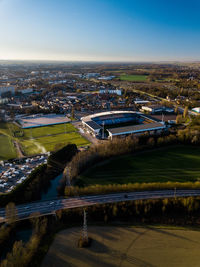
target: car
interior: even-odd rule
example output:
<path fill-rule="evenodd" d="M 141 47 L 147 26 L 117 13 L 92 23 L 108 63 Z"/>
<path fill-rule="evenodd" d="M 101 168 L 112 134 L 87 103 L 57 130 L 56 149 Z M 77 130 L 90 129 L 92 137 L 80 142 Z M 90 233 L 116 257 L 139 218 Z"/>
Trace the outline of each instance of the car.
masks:
<path fill-rule="evenodd" d="M 50 202 L 50 205 L 53 205 L 54 203 L 55 202 Z"/>

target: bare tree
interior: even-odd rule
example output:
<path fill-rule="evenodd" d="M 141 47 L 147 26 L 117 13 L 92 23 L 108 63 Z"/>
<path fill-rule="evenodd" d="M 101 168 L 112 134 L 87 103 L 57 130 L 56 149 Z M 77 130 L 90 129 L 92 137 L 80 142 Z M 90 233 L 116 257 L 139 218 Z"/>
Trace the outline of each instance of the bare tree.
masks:
<path fill-rule="evenodd" d="M 17 210 L 15 204 L 16 203 L 11 202 L 7 204 L 6 208 L 6 212 L 5 216 L 7 221 L 9 224 L 14 223 L 17 219 Z"/>

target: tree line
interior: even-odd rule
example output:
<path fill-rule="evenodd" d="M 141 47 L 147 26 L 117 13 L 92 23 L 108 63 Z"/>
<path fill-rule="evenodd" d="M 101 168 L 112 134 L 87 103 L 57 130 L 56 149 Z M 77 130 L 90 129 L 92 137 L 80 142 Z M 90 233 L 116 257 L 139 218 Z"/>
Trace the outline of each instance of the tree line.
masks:
<path fill-rule="evenodd" d="M 117 202 L 117 203 L 100 204 L 86 207 L 88 221 L 88 225 L 99 223 L 114 223 L 112 222 L 134 224 L 135 223 L 179 225 L 183 226 L 190 225 L 200 225 L 199 215 L 200 213 L 200 197 L 190 197 L 178 198 L 174 197 L 175 198 L 141 200 Z M 31 237 L 25 245 L 22 241 L 15 242 L 12 250 L 1 263 L 0 267 L 39 266 L 49 247 L 52 241 L 54 236 L 59 230 L 74 226 L 81 226 L 83 219 L 83 208 L 76 208 L 70 209 L 56 211 L 56 218 L 54 215 L 31 219 L 33 231 Z M 23 224 L 23 222 L 18 223 L 18 228 L 20 223 Z M 1 227 L 0 229 L 0 237 L 1 235 Z M 89 226 L 87 231 L 90 231 Z"/>

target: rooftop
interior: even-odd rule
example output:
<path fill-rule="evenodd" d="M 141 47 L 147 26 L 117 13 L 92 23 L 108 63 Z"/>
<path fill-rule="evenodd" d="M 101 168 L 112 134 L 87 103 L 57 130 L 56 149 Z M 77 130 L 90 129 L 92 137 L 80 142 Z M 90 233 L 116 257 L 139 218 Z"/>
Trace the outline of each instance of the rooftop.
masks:
<path fill-rule="evenodd" d="M 138 132 L 147 130 L 162 129 L 166 127 L 161 123 L 155 122 L 156 123 L 151 123 L 138 125 L 128 126 L 124 127 L 114 128 L 107 129 L 109 133 L 113 134 L 111 135 L 116 135 L 125 133 Z"/>

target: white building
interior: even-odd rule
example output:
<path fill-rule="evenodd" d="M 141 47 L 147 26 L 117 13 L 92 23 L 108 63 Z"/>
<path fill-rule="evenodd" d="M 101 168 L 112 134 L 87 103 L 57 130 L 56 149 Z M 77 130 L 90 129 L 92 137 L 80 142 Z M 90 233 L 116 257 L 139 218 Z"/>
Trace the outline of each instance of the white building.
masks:
<path fill-rule="evenodd" d="M 191 110 L 198 113 L 200 113 L 200 107 L 196 107 Z"/>
<path fill-rule="evenodd" d="M 108 89 L 100 89 L 99 92 L 101 94 L 116 94 L 121 96 L 122 94 L 122 90 L 118 89 L 114 90 Z"/>
<path fill-rule="evenodd" d="M 152 114 L 161 113 L 163 112 L 168 113 L 173 113 L 174 111 L 174 109 L 172 108 L 167 107 L 163 106 L 151 105 L 153 106 L 142 106 L 141 110 L 144 111 L 148 112 Z"/>

